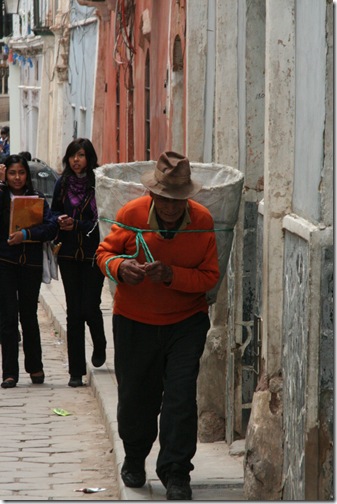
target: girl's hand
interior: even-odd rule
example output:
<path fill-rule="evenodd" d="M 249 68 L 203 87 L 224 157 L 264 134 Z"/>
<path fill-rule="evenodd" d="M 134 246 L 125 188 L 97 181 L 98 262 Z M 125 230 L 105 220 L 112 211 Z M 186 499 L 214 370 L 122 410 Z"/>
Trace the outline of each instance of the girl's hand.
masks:
<path fill-rule="evenodd" d="M 23 242 L 24 236 L 22 232 L 23 231 L 18 231 L 16 232 L 15 232 L 10 235 L 9 236 L 8 240 L 7 240 L 9 245 L 17 245 Z"/>
<path fill-rule="evenodd" d="M 58 223 L 61 230 L 68 231 L 72 231 L 74 227 L 74 219 L 70 217 L 67 215 L 62 215 L 58 217 Z"/>

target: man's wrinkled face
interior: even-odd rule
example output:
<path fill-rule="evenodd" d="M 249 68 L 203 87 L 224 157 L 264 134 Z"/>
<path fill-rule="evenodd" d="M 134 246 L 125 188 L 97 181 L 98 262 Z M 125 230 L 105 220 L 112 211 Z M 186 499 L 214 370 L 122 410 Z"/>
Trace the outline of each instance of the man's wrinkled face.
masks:
<path fill-rule="evenodd" d="M 186 208 L 187 200 L 167 198 L 151 193 L 154 203 L 156 211 L 160 219 L 162 220 L 166 227 L 166 229 L 174 229 L 176 224 L 183 215 Z"/>

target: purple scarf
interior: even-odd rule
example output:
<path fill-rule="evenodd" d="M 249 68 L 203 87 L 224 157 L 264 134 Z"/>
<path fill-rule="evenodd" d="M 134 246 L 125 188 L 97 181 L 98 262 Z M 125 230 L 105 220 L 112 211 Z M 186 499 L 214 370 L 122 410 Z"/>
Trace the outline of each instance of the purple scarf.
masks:
<path fill-rule="evenodd" d="M 96 204 L 94 188 L 87 189 L 87 176 L 81 178 L 71 175 L 68 179 L 68 195 L 71 203 L 74 208 L 75 206 L 74 213 L 75 214 L 77 208 L 84 204 L 85 201 L 89 196 L 90 200 L 90 206 L 92 210 L 94 216 L 94 220 L 97 220 L 97 216 L 98 217 Z"/>

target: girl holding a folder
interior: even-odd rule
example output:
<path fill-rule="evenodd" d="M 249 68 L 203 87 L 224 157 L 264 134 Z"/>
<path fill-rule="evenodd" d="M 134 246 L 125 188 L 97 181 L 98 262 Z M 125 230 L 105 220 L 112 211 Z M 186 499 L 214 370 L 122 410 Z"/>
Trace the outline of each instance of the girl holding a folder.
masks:
<path fill-rule="evenodd" d="M 0 183 L 0 328 L 2 351 L 2 388 L 11 388 L 15 387 L 19 379 L 18 346 L 17 330 L 19 317 L 21 322 L 25 369 L 34 384 L 43 384 L 44 378 L 40 333 L 37 314 L 39 293 L 42 279 L 43 242 L 52 240 L 57 232 L 57 223 L 43 194 L 34 190 L 27 160 L 17 155 L 10 155 L 5 162 L 5 181 Z"/>

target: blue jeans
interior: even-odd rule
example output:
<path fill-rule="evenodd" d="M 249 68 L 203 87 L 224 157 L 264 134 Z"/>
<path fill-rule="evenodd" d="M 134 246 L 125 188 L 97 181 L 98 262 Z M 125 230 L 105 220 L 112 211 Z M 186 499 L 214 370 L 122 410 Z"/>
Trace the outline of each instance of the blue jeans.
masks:
<path fill-rule="evenodd" d="M 17 382 L 19 378 L 18 348 L 18 325 L 19 313 L 22 330 L 22 333 L 25 369 L 27 373 L 34 373 L 43 370 L 40 333 L 37 314 L 38 306 L 38 300 L 41 283 L 42 273 L 42 269 L 32 266 L 28 266 L 5 264 L 0 260 L 0 310 L 1 332 L 2 356 L 2 370 L 3 380 L 10 377 Z"/>
<path fill-rule="evenodd" d="M 118 408 L 117 415 L 119 434 L 123 442 L 127 459 L 138 463 L 147 457 L 158 434 L 158 416 L 160 413 L 159 432 L 160 451 L 157 460 L 157 474 L 166 486 L 168 475 L 173 474 L 188 477 L 190 472 L 194 467 L 190 461 L 196 453 L 197 437 L 197 419 L 196 386 L 199 369 L 199 363 L 205 344 L 207 332 L 210 326 L 208 314 L 200 312 L 178 323 L 162 326 L 139 323 L 118 315 L 113 315 L 113 323 L 115 358 L 115 369 L 118 386 Z"/>

